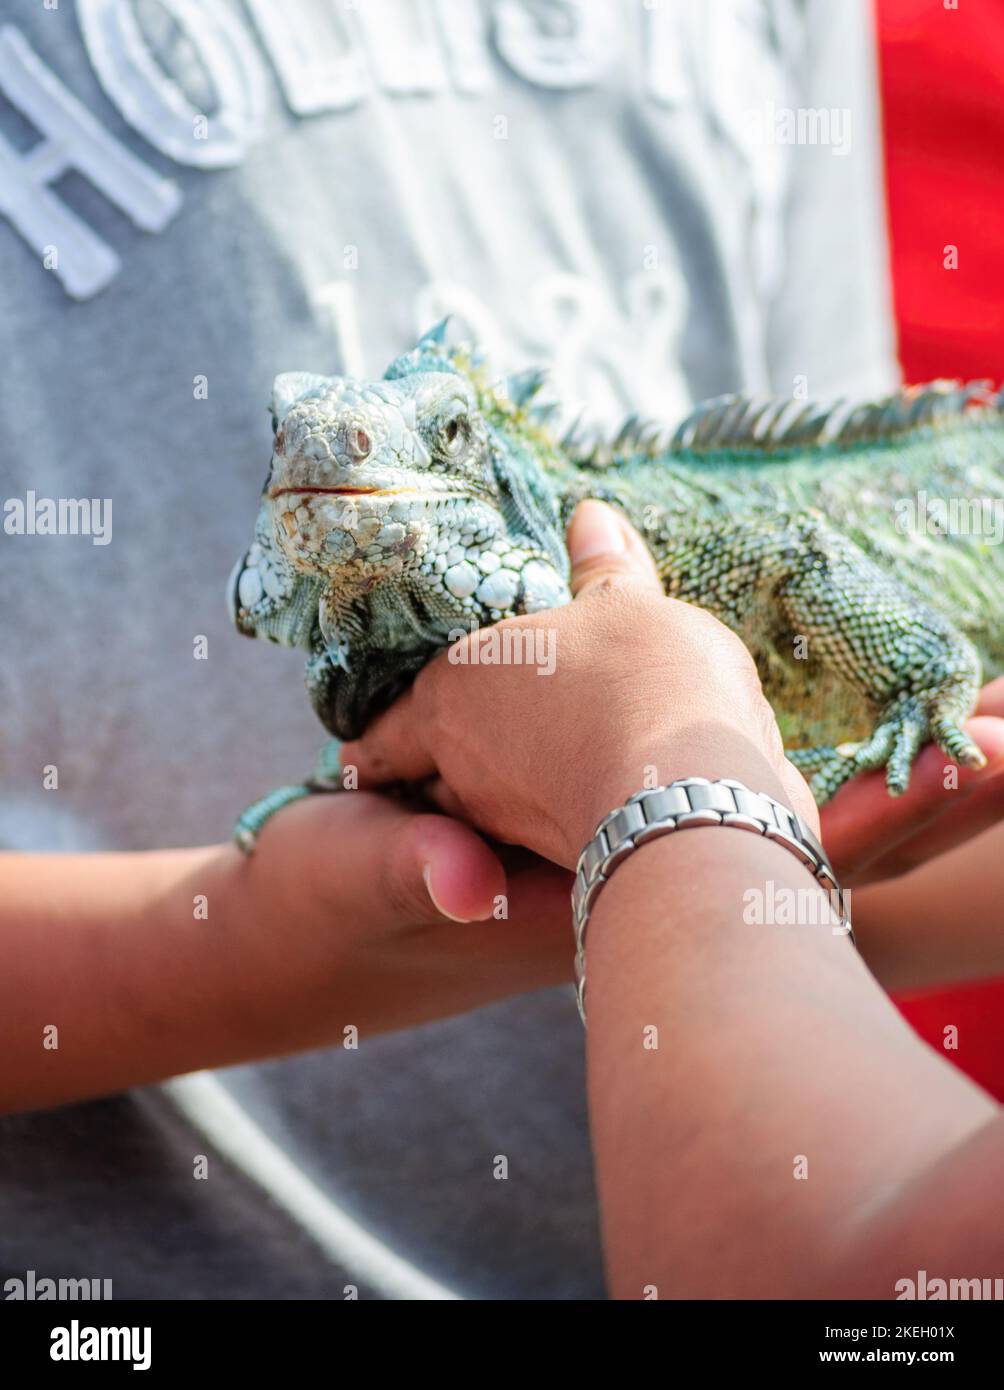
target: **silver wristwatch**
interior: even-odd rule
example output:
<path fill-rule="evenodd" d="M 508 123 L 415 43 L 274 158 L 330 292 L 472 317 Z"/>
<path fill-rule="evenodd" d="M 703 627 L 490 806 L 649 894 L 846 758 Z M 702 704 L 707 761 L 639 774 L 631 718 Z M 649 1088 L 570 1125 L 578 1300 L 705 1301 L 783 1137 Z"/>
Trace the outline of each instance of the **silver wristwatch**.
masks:
<path fill-rule="evenodd" d="M 832 895 L 839 914 L 839 930 L 854 938 L 844 898 L 824 848 L 800 816 L 766 793 L 754 793 L 737 780 L 688 777 L 662 787 L 637 793 L 603 819 L 578 860 L 572 894 L 572 905 L 576 951 L 575 964 L 579 1012 L 585 1024 L 585 936 L 591 908 L 613 871 L 634 849 L 652 839 L 680 829 L 713 825 L 729 826 L 759 834 L 788 848 L 812 873 L 821 887 Z"/>

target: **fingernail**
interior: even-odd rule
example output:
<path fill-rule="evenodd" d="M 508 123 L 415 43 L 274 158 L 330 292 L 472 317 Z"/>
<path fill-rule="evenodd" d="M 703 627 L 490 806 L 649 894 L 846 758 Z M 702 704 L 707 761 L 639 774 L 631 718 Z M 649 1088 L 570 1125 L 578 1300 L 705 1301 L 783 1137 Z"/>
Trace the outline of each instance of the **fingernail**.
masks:
<path fill-rule="evenodd" d="M 581 564 L 602 556 L 623 553 L 626 548 L 625 536 L 615 513 L 605 505 L 595 500 L 585 500 L 575 511 L 568 539 L 571 560 L 573 565 Z"/>
<path fill-rule="evenodd" d="M 440 914 L 450 920 L 461 923 L 469 923 L 472 919 L 458 916 L 446 910 L 437 899 L 431 883 L 431 865 L 427 863 L 423 866 L 423 879 L 430 899 L 433 905 Z"/>

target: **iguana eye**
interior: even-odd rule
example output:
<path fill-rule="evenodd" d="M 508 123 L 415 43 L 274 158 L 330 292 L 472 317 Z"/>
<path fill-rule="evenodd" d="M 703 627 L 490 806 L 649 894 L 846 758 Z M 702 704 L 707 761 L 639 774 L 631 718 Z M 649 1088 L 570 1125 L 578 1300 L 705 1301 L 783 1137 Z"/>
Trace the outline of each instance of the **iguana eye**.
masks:
<path fill-rule="evenodd" d="M 440 436 L 443 449 L 448 455 L 455 456 L 462 452 L 469 440 L 470 426 L 466 415 L 457 414 L 446 421 L 441 429 Z"/>
<path fill-rule="evenodd" d="M 270 417 L 273 436 L 275 436 L 278 430 L 278 418 L 276 413 L 274 410 L 270 410 Z"/>

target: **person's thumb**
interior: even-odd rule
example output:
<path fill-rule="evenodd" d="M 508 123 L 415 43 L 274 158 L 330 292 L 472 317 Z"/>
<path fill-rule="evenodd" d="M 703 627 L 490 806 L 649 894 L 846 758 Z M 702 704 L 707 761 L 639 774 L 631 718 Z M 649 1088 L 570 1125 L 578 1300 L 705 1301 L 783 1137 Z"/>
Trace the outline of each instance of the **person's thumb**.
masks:
<path fill-rule="evenodd" d="M 662 593 L 662 586 L 652 557 L 641 537 L 617 511 L 601 502 L 590 499 L 580 503 L 573 514 L 567 534 L 567 544 L 572 568 L 571 581 L 572 593 L 577 596 L 610 579 L 633 580 Z"/>
<path fill-rule="evenodd" d="M 422 814 L 410 817 L 390 842 L 382 845 L 382 868 L 379 895 L 391 912 L 413 920 L 430 922 L 441 916 L 461 923 L 489 919 L 498 898 L 506 892 L 505 871 L 490 847 L 470 827 L 443 816 Z"/>

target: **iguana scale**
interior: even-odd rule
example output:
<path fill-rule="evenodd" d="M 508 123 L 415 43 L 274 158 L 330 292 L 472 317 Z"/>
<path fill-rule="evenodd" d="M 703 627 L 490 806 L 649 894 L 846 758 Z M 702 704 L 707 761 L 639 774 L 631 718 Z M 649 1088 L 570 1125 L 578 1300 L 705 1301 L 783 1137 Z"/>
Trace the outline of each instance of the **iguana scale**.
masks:
<path fill-rule="evenodd" d="M 978 767 L 983 756 L 961 727 L 974 706 L 982 678 L 1004 671 L 1004 400 L 982 384 L 930 383 L 870 403 L 822 408 L 800 402 L 721 397 L 698 406 L 670 437 L 633 419 L 605 445 L 552 429 L 553 407 L 538 405 L 541 372 L 494 384 L 476 355 L 448 344 L 440 324 L 374 383 L 294 372 L 277 376 L 272 398 L 273 454 L 252 544 L 230 577 L 230 608 L 239 631 L 306 650 L 309 698 L 326 729 L 338 738 L 352 738 L 461 630 L 562 604 L 570 599 L 564 531 L 578 500 L 597 497 L 621 508 L 647 539 L 668 594 L 705 607 L 741 635 L 754 656 L 789 752 L 822 803 L 859 770 L 884 767 L 890 794 L 905 791 L 918 749 L 932 739 L 952 761 Z M 336 761 L 328 748 L 317 779 L 272 793 L 242 816 L 235 835 L 246 849 L 275 810 L 313 790 L 330 789 Z"/>

